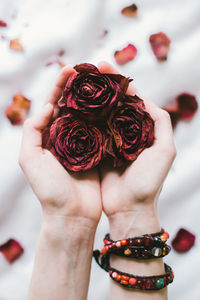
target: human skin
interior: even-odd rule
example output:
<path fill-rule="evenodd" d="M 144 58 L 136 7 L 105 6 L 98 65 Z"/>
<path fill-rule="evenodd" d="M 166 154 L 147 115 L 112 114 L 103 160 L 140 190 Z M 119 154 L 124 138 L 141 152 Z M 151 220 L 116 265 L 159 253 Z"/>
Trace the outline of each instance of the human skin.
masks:
<path fill-rule="evenodd" d="M 145 100 L 146 109 L 151 115 L 155 122 L 155 140 L 153 146 L 143 151 L 134 163 L 130 164 L 123 174 L 120 169 L 115 169 L 106 161 L 99 174 L 96 168 L 86 172 L 74 174 L 66 171 L 51 153 L 42 147 L 42 131 L 58 113 L 57 102 L 61 95 L 69 75 L 76 71 L 70 66 L 66 66 L 63 70 L 52 92 L 47 100 L 48 105 L 45 106 L 41 113 L 25 122 L 23 138 L 19 161 L 22 168 L 34 192 L 40 201 L 42 206 L 44 216 L 37 248 L 33 274 L 29 291 L 29 300 L 42 299 L 63 299 L 82 300 L 87 299 L 87 295 L 94 237 L 97 225 L 103 208 L 109 219 L 111 239 L 119 239 L 159 231 L 160 227 L 156 211 L 158 195 L 175 155 L 171 126 L 168 114 L 154 105 L 150 100 Z M 122 270 L 139 275 L 153 275 L 163 273 L 164 269 L 163 261 L 159 259 L 149 262 L 139 262 L 125 258 L 111 257 L 111 265 Z M 134 299 L 141 300 L 146 299 L 163 300 L 167 299 L 166 289 L 154 292 L 128 291 L 111 281 L 110 292 L 110 299 Z M 103 73 L 118 73 L 108 63 L 100 63 L 99 70 Z M 136 90 L 131 84 L 127 93 L 135 95 Z"/>
<path fill-rule="evenodd" d="M 168 173 L 176 154 L 173 138 L 173 133 L 169 114 L 165 111 L 159 108 L 151 101 L 139 95 L 144 101 L 146 110 L 151 116 L 154 121 L 155 127 L 155 139 L 153 144 L 150 148 L 146 148 L 138 157 L 137 160 L 130 164 L 125 170 L 114 168 L 108 161 L 104 163 L 100 170 L 102 201 L 103 209 L 108 218 L 110 227 L 110 237 L 115 240 L 137 236 L 142 234 L 158 232 L 161 228 L 157 214 L 157 205 L 158 199 L 164 180 Z M 146 261 L 139 261 L 115 256 L 111 256 L 110 262 L 112 267 L 131 274 L 148 276 L 164 274 L 164 264 L 162 259 Z M 167 288 L 157 291 L 146 292 L 135 290 L 124 289 L 111 279 L 109 300 L 127 299 L 148 300 L 167 300 Z M 101 62 L 98 66 L 101 73 L 119 73 L 111 65 L 105 62 Z M 127 93 L 133 95 L 138 94 L 133 84 L 130 84 Z"/>
<path fill-rule="evenodd" d="M 70 74 L 76 71 L 70 66 L 66 66 L 63 70 L 52 92 L 48 98 L 47 103 L 39 114 L 27 120 L 24 125 L 24 130 L 21 149 L 19 158 L 19 162 L 33 190 L 41 204 L 43 212 L 43 220 L 36 252 L 34 267 L 30 286 L 28 300 L 43 299 L 53 300 L 57 299 L 62 300 L 66 299 L 81 300 L 87 299 L 87 295 L 95 231 L 102 212 L 102 207 L 100 193 L 100 185 L 98 173 L 96 169 L 78 174 L 67 172 L 52 154 L 47 150 L 42 148 L 42 130 L 46 127 L 53 115 L 56 115 L 56 104 L 61 95 L 64 86 Z"/>

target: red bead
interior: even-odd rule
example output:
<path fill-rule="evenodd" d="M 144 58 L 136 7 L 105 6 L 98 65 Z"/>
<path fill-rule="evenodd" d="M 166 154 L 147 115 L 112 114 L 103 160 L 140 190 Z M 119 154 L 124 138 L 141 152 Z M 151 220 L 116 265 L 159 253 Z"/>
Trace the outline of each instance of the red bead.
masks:
<path fill-rule="evenodd" d="M 130 286 L 131 285 L 135 285 L 137 281 L 135 278 L 130 278 L 129 281 Z"/>
<path fill-rule="evenodd" d="M 110 243 L 106 238 L 104 241 L 104 244 L 106 244 Z"/>
<path fill-rule="evenodd" d="M 128 243 L 128 245 L 133 246 L 134 244 L 133 240 L 129 240 Z"/>
<path fill-rule="evenodd" d="M 136 245 L 141 245 L 142 244 L 142 240 L 140 239 L 136 239 L 135 242 Z"/>
<path fill-rule="evenodd" d="M 121 276 L 121 280 L 129 281 L 130 277 L 123 275 Z"/>
<path fill-rule="evenodd" d="M 109 275 L 112 275 L 113 272 L 110 270 L 108 271 Z"/>
<path fill-rule="evenodd" d="M 146 280 L 146 288 L 149 289 L 151 288 L 151 281 L 150 280 Z"/>
<path fill-rule="evenodd" d="M 170 274 L 173 279 L 174 277 L 174 273 L 173 272 Z"/>
<path fill-rule="evenodd" d="M 165 231 L 164 233 L 167 237 L 168 240 L 169 237 L 169 233 Z"/>
<path fill-rule="evenodd" d="M 125 280 L 121 280 L 120 283 L 126 285 L 130 284 L 129 283 L 129 282 Z"/>
<path fill-rule="evenodd" d="M 101 254 L 103 254 L 103 256 L 106 252 L 106 251 L 105 247 L 101 249 Z"/>
<path fill-rule="evenodd" d="M 117 274 L 116 280 L 117 279 L 119 282 L 121 279 L 121 275 Z"/>
<path fill-rule="evenodd" d="M 110 247 L 106 246 L 105 247 L 106 252 L 110 249 L 108 248 Z"/>
<path fill-rule="evenodd" d="M 127 244 L 127 240 L 126 239 L 122 239 L 124 240 L 121 240 L 121 245 L 124 246 Z"/>

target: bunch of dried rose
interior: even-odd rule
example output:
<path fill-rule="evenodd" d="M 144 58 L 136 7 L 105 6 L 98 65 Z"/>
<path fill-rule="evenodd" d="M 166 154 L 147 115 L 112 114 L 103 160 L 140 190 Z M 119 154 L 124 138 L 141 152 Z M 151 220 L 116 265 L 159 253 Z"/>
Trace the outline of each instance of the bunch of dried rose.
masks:
<path fill-rule="evenodd" d="M 124 165 L 126 161 L 134 161 L 143 150 L 152 145 L 154 137 L 154 123 L 149 114 L 145 110 L 144 102 L 137 96 L 126 95 L 130 79 L 118 74 L 102 74 L 94 65 L 84 63 L 74 67 L 77 73 L 70 76 L 63 91 L 62 98 L 58 101 L 59 111 L 59 116 L 43 131 L 43 147 L 51 151 L 66 169 L 73 171 L 77 171 L 86 170 L 96 166 L 106 157 L 110 157 L 113 161 L 115 167 Z"/>

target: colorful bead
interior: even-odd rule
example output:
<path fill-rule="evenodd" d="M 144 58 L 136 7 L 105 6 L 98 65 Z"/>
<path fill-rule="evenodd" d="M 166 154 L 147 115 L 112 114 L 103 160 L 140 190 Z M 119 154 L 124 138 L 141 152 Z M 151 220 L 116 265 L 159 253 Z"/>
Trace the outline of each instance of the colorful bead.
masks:
<path fill-rule="evenodd" d="M 166 242 L 168 238 L 169 234 L 167 233 L 163 233 L 160 237 L 160 239 L 163 241 L 161 242 Z"/>
<path fill-rule="evenodd" d="M 121 275 L 117 274 L 116 280 L 117 279 L 119 282 L 121 279 Z"/>
<path fill-rule="evenodd" d="M 164 279 L 158 279 L 156 282 L 156 286 L 159 290 L 160 289 L 164 287 Z"/>
<path fill-rule="evenodd" d="M 130 283 L 128 281 L 122 280 L 119 282 L 124 285 L 128 285 Z"/>
<path fill-rule="evenodd" d="M 127 240 L 126 239 L 122 239 L 124 240 L 121 240 L 121 245 L 124 246 L 127 244 Z"/>
<path fill-rule="evenodd" d="M 106 238 L 104 241 L 104 244 L 106 244 L 110 243 Z"/>
<path fill-rule="evenodd" d="M 161 248 L 154 247 L 152 250 L 152 254 L 157 257 L 161 256 L 162 252 Z"/>
<path fill-rule="evenodd" d="M 110 270 L 108 271 L 109 275 L 112 275 L 113 272 Z"/>
<path fill-rule="evenodd" d="M 119 247 L 117 248 L 121 247 L 121 242 L 119 241 L 117 242 L 116 243 L 116 247 Z"/>
<path fill-rule="evenodd" d="M 112 275 L 113 278 L 117 278 L 118 274 L 117 272 L 113 272 Z"/>
<path fill-rule="evenodd" d="M 124 254 L 127 256 L 131 255 L 132 253 L 133 252 L 129 249 L 125 249 L 127 250 L 124 250 Z"/>
<path fill-rule="evenodd" d="M 174 278 L 174 274 L 173 272 L 169 275 L 173 278 Z"/>
<path fill-rule="evenodd" d="M 148 247 L 152 245 L 153 241 L 153 240 L 150 236 L 146 236 L 144 240 L 144 243 L 145 247 Z"/>
<path fill-rule="evenodd" d="M 122 275 L 121 278 L 121 280 L 129 281 L 130 277 L 126 276 L 127 275 Z"/>
<path fill-rule="evenodd" d="M 150 289 L 151 287 L 151 280 L 146 280 L 146 289 Z"/>
<path fill-rule="evenodd" d="M 136 245 L 141 245 L 142 244 L 142 240 L 140 239 L 136 239 L 135 242 Z"/>
<path fill-rule="evenodd" d="M 129 284 L 131 285 L 135 285 L 137 281 L 136 279 L 132 277 L 132 278 L 129 279 Z"/>

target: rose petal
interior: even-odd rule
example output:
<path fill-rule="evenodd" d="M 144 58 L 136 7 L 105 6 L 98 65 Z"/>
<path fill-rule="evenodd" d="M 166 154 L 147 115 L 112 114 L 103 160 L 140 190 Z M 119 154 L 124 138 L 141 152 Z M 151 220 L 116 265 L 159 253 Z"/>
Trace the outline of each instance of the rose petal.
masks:
<path fill-rule="evenodd" d="M 132 4 L 132 5 L 125 7 L 121 10 L 121 13 L 126 16 L 129 17 L 136 17 L 137 15 L 138 8 L 136 4 Z"/>
<path fill-rule="evenodd" d="M 190 232 L 185 229 L 181 228 L 177 233 L 175 237 L 172 242 L 172 245 L 175 251 L 180 252 L 178 253 L 183 253 L 189 251 L 193 246 L 195 242 L 195 235 L 194 235 Z"/>
<path fill-rule="evenodd" d="M 171 41 L 169 37 L 164 33 L 162 32 L 160 32 L 156 34 L 152 34 L 149 39 L 149 41 L 150 43 L 155 56 L 156 56 L 158 60 L 166 60 L 167 58 L 170 45 Z"/>
<path fill-rule="evenodd" d="M 13 239 L 9 239 L 6 243 L 0 246 L 0 251 L 4 256 L 9 263 L 12 263 L 17 259 L 23 254 L 24 250 L 21 245 L 17 241 Z"/>
<path fill-rule="evenodd" d="M 7 23 L 2 20 L 0 20 L 0 27 L 7 27 Z"/>
<path fill-rule="evenodd" d="M 178 108 L 178 112 L 179 112 L 180 119 L 185 120 L 189 120 L 193 118 L 198 108 L 198 104 L 195 96 L 191 94 L 187 93 L 181 93 L 176 99 L 177 104 Z"/>
<path fill-rule="evenodd" d="M 31 101 L 26 98 L 21 94 L 17 94 L 13 96 L 13 102 L 6 108 L 5 113 L 7 117 L 13 125 L 18 125 L 23 123 L 29 111 L 31 103 Z"/>
<path fill-rule="evenodd" d="M 132 60 L 136 57 L 137 53 L 137 49 L 134 45 L 130 44 L 129 45 L 121 50 L 116 51 L 114 55 L 114 57 L 117 63 L 121 65 L 122 64 L 124 64 Z"/>
<path fill-rule="evenodd" d="M 63 49 L 62 49 L 58 52 L 58 56 L 60 56 L 60 57 L 64 55 L 65 54 L 65 50 Z"/>
<path fill-rule="evenodd" d="M 14 50 L 15 51 L 23 51 L 24 49 L 20 42 L 19 43 L 19 39 L 17 37 L 16 39 L 10 40 L 10 49 Z"/>
<path fill-rule="evenodd" d="M 79 73 L 88 73 L 92 72 L 95 73 L 99 73 L 99 71 L 97 67 L 91 64 L 87 63 L 82 63 L 84 64 L 81 64 L 74 66 L 74 69 Z"/>

